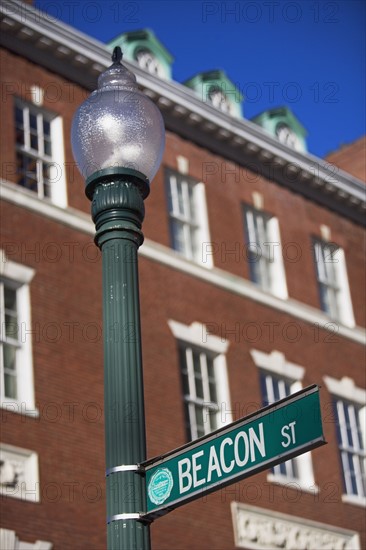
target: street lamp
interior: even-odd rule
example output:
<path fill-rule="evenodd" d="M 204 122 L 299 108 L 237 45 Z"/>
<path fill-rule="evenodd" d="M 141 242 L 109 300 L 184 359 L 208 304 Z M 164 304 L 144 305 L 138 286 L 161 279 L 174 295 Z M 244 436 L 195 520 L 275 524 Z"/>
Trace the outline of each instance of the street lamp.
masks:
<path fill-rule="evenodd" d="M 96 227 L 95 241 L 102 253 L 103 292 L 104 376 L 104 397 L 106 464 L 107 536 L 109 550 L 149 549 L 149 525 L 140 518 L 145 505 L 145 481 L 138 465 L 146 459 L 146 447 L 141 344 L 137 255 L 138 247 L 143 243 L 142 223 L 144 216 L 144 199 L 149 195 L 150 183 L 160 165 L 164 148 L 164 123 L 160 112 L 153 102 L 138 89 L 135 76 L 121 64 L 122 54 L 120 47 L 115 47 L 112 57 L 113 64 L 98 78 L 98 87 L 80 106 L 74 117 L 72 127 L 72 147 L 75 160 L 86 181 L 86 194 L 92 202 L 92 217 Z"/>

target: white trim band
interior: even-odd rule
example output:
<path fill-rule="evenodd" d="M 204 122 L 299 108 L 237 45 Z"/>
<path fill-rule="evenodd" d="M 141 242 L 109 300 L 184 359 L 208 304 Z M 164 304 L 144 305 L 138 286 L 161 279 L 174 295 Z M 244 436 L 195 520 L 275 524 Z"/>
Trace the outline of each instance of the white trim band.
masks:
<path fill-rule="evenodd" d="M 139 513 L 126 513 L 122 514 L 118 514 L 111 516 L 107 518 L 107 524 L 108 524 L 114 521 L 123 520 L 141 520 L 143 519 L 141 514 Z"/>
<path fill-rule="evenodd" d="M 134 471 L 140 471 L 140 469 L 141 469 L 139 465 L 120 465 L 106 470 L 106 477 L 107 477 L 112 474 L 117 472 Z"/>
<path fill-rule="evenodd" d="M 143 246 L 139 250 L 141 256 L 189 275 L 224 290 L 259 303 L 292 316 L 313 325 L 315 329 L 328 331 L 330 337 L 343 337 L 364 345 L 366 344 L 366 332 L 364 327 L 358 326 L 351 328 L 333 321 L 323 312 L 318 309 L 291 298 L 284 300 L 263 291 L 253 283 L 233 274 L 214 267 L 210 270 L 184 258 L 164 245 L 145 239 Z M 63 209 L 54 205 L 48 200 L 41 200 L 32 192 L 0 178 L 1 192 L 1 198 L 11 203 L 37 213 L 73 229 L 93 236 L 95 232 L 94 224 L 86 214 L 70 207 Z"/>

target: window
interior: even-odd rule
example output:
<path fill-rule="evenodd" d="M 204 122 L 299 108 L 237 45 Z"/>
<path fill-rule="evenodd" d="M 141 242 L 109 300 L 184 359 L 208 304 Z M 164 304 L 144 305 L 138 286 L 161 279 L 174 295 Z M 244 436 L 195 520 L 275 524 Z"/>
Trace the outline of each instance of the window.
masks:
<path fill-rule="evenodd" d="M 344 253 L 342 249 L 334 243 L 314 239 L 313 246 L 321 308 L 324 312 L 328 314 L 332 319 L 340 321 L 349 326 L 354 326 L 354 320 L 347 276 Z"/>
<path fill-rule="evenodd" d="M 11 261 L 7 261 L 4 255 L 0 265 L 0 366 L 1 406 L 16 412 L 25 412 L 29 414 L 35 414 L 34 405 L 34 398 L 32 352 L 30 314 L 29 283 L 34 275 L 34 270 Z"/>
<path fill-rule="evenodd" d="M 34 192 L 41 198 L 47 198 L 62 206 L 66 206 L 66 189 L 65 185 L 62 131 L 62 119 L 45 111 L 44 109 L 17 99 L 14 106 L 16 145 L 16 183 L 21 186 Z"/>
<path fill-rule="evenodd" d="M 169 221 L 171 241 L 172 248 L 188 259 L 201 263 L 207 267 L 211 267 L 210 261 L 206 259 L 204 263 L 202 257 L 202 244 L 209 241 L 207 216 L 204 184 L 177 172 L 167 171 L 167 192 L 169 215 Z"/>
<path fill-rule="evenodd" d="M 185 419 L 186 429 L 188 440 L 192 440 L 202 436 L 232 421 L 225 357 L 228 343 L 220 338 L 209 334 L 205 326 L 197 323 L 187 326 L 174 321 L 169 321 L 169 325 L 178 342 L 179 365 L 181 374 Z"/>
<path fill-rule="evenodd" d="M 278 222 L 276 218 L 264 212 L 248 206 L 244 207 L 245 232 L 247 247 L 247 257 L 249 262 L 250 274 L 250 279 L 264 290 L 282 298 L 288 298 L 283 261 Z"/>
<path fill-rule="evenodd" d="M 19 338 L 18 311 L 18 307 L 17 290 L 7 281 L 0 282 L 1 302 L 1 319 L 2 331 L 1 340 L 3 368 L 3 385 L 4 397 L 13 399 L 17 399 L 18 392 L 17 385 L 16 357 L 17 351 L 21 345 Z"/>
<path fill-rule="evenodd" d="M 291 381 L 279 377 L 265 371 L 260 371 L 260 378 L 263 406 L 266 406 L 286 397 L 293 393 L 291 390 Z M 297 465 L 296 458 L 292 459 L 277 465 L 273 469 L 274 476 L 285 476 L 292 479 L 298 479 L 299 475 Z"/>
<path fill-rule="evenodd" d="M 366 485 L 365 468 L 366 456 L 364 440 L 361 428 L 360 417 L 361 407 L 351 402 L 345 401 L 341 399 L 336 399 L 334 405 L 335 405 L 337 422 L 337 436 L 342 464 L 344 485 L 346 494 L 353 495 L 360 497 L 366 497 Z"/>
<path fill-rule="evenodd" d="M 336 429 L 342 473 L 344 489 L 344 494 L 342 498 L 345 501 L 366 506 L 366 431 L 365 427 L 366 419 L 366 390 L 356 387 L 352 379 L 345 377 L 340 380 L 325 376 L 324 379 L 329 392 L 333 395 L 334 411 L 336 423 Z"/>
<path fill-rule="evenodd" d="M 180 343 L 179 348 L 179 355 L 185 405 L 186 425 L 189 440 L 195 439 L 217 429 L 217 414 L 219 410 L 219 406 L 217 396 L 217 386 L 214 369 L 213 357 L 206 354 L 205 352 Z"/>
<path fill-rule="evenodd" d="M 278 351 L 274 351 L 269 354 L 253 349 L 250 354 L 259 370 L 259 375 L 263 405 L 266 406 L 286 397 L 300 390 L 302 387 L 301 381 L 305 372 L 305 368 L 286 360 L 284 354 Z M 283 484 L 294 482 L 301 487 L 305 491 L 318 492 L 318 487 L 315 485 L 311 457 L 311 453 L 307 452 L 297 457 L 275 466 L 272 470 L 272 473 L 268 475 L 268 481 Z"/>

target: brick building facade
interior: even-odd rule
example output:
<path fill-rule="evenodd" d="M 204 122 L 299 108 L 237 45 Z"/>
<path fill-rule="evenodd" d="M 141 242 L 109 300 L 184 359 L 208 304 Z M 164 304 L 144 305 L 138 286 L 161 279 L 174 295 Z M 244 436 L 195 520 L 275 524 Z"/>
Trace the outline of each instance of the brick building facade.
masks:
<path fill-rule="evenodd" d="M 312 383 L 320 384 L 326 446 L 199 499 L 157 520 L 151 527 L 153 548 L 203 549 L 244 548 L 365 548 L 365 321 L 364 196 L 362 140 L 331 155 L 327 162 L 289 146 L 251 122 L 230 114 L 189 88 L 125 62 L 137 76 L 140 87 L 160 106 L 167 128 L 165 156 L 147 201 L 139 266 L 148 457 L 159 455 Z M 97 75 L 110 64 L 110 50 L 104 45 L 44 16 L 29 6 L 12 0 L 1 8 L 1 129 L 2 198 L 1 203 L 1 353 L 1 549 L 105 548 L 104 458 L 101 266 L 82 178 L 74 165 L 69 138 L 73 113 L 89 92 L 95 88 Z"/>

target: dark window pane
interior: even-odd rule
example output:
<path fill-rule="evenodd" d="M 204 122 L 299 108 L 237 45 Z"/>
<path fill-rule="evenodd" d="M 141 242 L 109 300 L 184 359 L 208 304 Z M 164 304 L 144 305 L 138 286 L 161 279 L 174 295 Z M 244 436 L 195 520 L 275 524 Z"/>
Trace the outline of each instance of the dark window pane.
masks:
<path fill-rule="evenodd" d="M 203 399 L 204 397 L 203 387 L 202 378 L 198 375 L 199 376 L 195 376 L 196 395 L 197 398 Z"/>
<path fill-rule="evenodd" d="M 16 290 L 7 286 L 6 285 L 4 289 L 5 309 L 15 312 L 17 311 Z"/>
<path fill-rule="evenodd" d="M 197 352 L 193 352 L 193 358 L 194 368 L 194 372 L 200 374 L 201 376 L 201 372 L 200 359 L 199 355 Z"/>
<path fill-rule="evenodd" d="M 183 393 L 185 395 L 189 395 L 189 382 L 187 374 L 182 374 Z"/>
<path fill-rule="evenodd" d="M 182 187 L 182 183 L 178 181 L 177 184 L 178 201 L 178 205 L 179 213 L 180 214 L 184 216 L 185 210 L 184 205 L 183 192 Z"/>
<path fill-rule="evenodd" d="M 23 127 L 24 124 L 23 119 L 23 110 L 18 107 L 15 107 L 15 118 L 16 126 L 20 128 Z"/>
<path fill-rule="evenodd" d="M 23 154 L 19 153 L 18 152 L 16 157 L 17 163 L 17 172 L 24 172 L 25 168 L 24 167 L 25 163 L 25 159 Z"/>
<path fill-rule="evenodd" d="M 283 463 L 279 464 L 280 475 L 281 474 L 285 476 L 287 475 L 287 473 L 286 464 L 284 463 Z"/>
<path fill-rule="evenodd" d="M 197 229 L 194 227 L 190 227 L 189 236 L 190 234 L 190 241 L 189 246 L 191 249 L 194 256 L 197 256 L 198 249 L 197 244 L 197 239 L 196 237 L 197 233 Z"/>
<path fill-rule="evenodd" d="M 210 382 L 209 384 L 210 394 L 210 398 L 212 402 L 217 403 L 217 395 L 216 386 L 215 382 Z"/>
<path fill-rule="evenodd" d="M 16 315 L 6 314 L 5 315 L 5 334 L 7 338 L 18 339 L 18 326 L 17 319 Z"/>
<path fill-rule="evenodd" d="M 251 281 L 257 284 L 261 284 L 260 258 L 260 254 L 258 253 L 254 253 L 251 251 L 249 251 L 248 256 L 250 275 L 250 277 Z"/>
<path fill-rule="evenodd" d="M 52 141 L 44 139 L 44 151 L 45 155 L 51 156 L 52 155 L 52 151 L 51 142 Z"/>
<path fill-rule="evenodd" d="M 5 397 L 13 399 L 17 399 L 17 389 L 16 376 L 15 376 L 11 374 L 5 373 L 4 378 L 5 393 Z"/>
<path fill-rule="evenodd" d="M 197 433 L 197 437 L 200 437 L 205 434 L 204 423 L 203 411 L 202 407 L 196 405 L 195 409 L 196 417 Z"/>
<path fill-rule="evenodd" d="M 192 222 L 194 222 L 196 218 L 195 205 L 194 197 L 194 193 L 193 186 L 189 184 L 188 189 L 189 199 L 190 217 Z"/>
<path fill-rule="evenodd" d="M 23 146 L 24 144 L 24 134 L 23 130 L 18 128 L 17 130 L 16 128 L 16 144 L 20 146 Z"/>
<path fill-rule="evenodd" d="M 25 177 L 23 186 L 26 188 L 35 192 L 38 192 L 38 187 L 37 180 L 36 178 L 32 176 L 27 174 L 27 176 Z"/>
<path fill-rule="evenodd" d="M 273 389 L 275 402 L 279 400 L 280 399 L 280 395 L 279 384 L 277 379 L 273 378 Z"/>
<path fill-rule="evenodd" d="M 260 374 L 260 382 L 262 398 L 263 405 L 266 406 L 269 404 L 269 400 L 267 391 L 266 380 L 266 376 L 262 371 Z"/>
<path fill-rule="evenodd" d="M 287 381 L 284 382 L 285 388 L 285 392 L 286 396 L 289 396 L 291 394 L 291 390 L 290 385 Z"/>
<path fill-rule="evenodd" d="M 210 424 L 210 430 L 212 431 L 217 429 L 217 412 L 215 411 L 208 411 Z"/>
<path fill-rule="evenodd" d="M 215 380 L 215 376 L 213 362 L 212 358 L 208 357 L 207 356 L 206 362 L 207 360 L 207 370 L 209 379 L 214 380 Z"/>
<path fill-rule="evenodd" d="M 43 187 L 43 191 L 44 197 L 49 198 L 51 197 L 51 186 L 49 182 L 45 181 L 44 180 Z"/>
<path fill-rule="evenodd" d="M 31 113 L 30 113 L 29 117 L 30 129 L 33 130 L 37 131 L 37 116 L 35 114 Z"/>
<path fill-rule="evenodd" d="M 295 460 L 289 460 L 288 463 L 291 468 L 292 472 L 292 477 L 297 479 L 299 478 L 299 474 L 297 465 L 297 461 Z"/>
<path fill-rule="evenodd" d="M 7 344 L 3 344 L 3 352 L 4 366 L 4 370 L 9 371 L 7 372 L 15 371 L 16 365 L 16 347 L 12 345 Z"/>
<path fill-rule="evenodd" d="M 186 356 L 186 350 L 182 347 L 180 347 L 179 350 L 179 361 L 181 369 L 183 373 L 187 373 Z"/>
<path fill-rule="evenodd" d="M 50 178 L 50 172 L 52 165 L 52 164 L 47 163 L 43 162 L 42 165 L 42 170 L 43 180 L 49 180 Z"/>
<path fill-rule="evenodd" d="M 352 488 L 352 494 L 357 495 L 358 493 L 356 478 L 356 476 L 354 466 L 354 460 L 357 460 L 357 456 L 353 456 L 352 453 L 347 453 L 348 462 L 349 466 L 349 472 Z"/>
<path fill-rule="evenodd" d="M 185 422 L 187 434 L 187 437 L 188 441 L 192 440 L 192 433 L 190 420 L 189 413 L 189 407 L 187 402 L 186 402 L 184 407 L 185 417 Z"/>
<path fill-rule="evenodd" d="M 172 245 L 173 249 L 179 252 L 184 253 L 185 248 L 184 239 L 184 235 L 183 224 L 175 220 L 171 220 L 170 223 L 170 228 L 172 239 Z"/>
<path fill-rule="evenodd" d="M 30 136 L 30 147 L 33 149 L 38 151 L 38 138 L 37 134 L 31 133 Z"/>
<path fill-rule="evenodd" d="M 24 160 L 23 155 L 22 155 L 18 153 L 17 156 L 17 166 L 16 179 L 16 183 L 19 185 L 24 186 L 24 180 L 25 182 L 24 175 L 25 169 L 24 164 Z"/>
<path fill-rule="evenodd" d="M 28 157 L 24 157 L 25 161 L 27 176 L 32 177 L 36 177 L 37 173 L 37 160 L 34 158 L 30 157 L 26 156 Z"/>
<path fill-rule="evenodd" d="M 46 138 L 46 136 L 49 137 L 50 135 L 50 122 L 47 120 L 43 119 L 43 133 Z"/>

